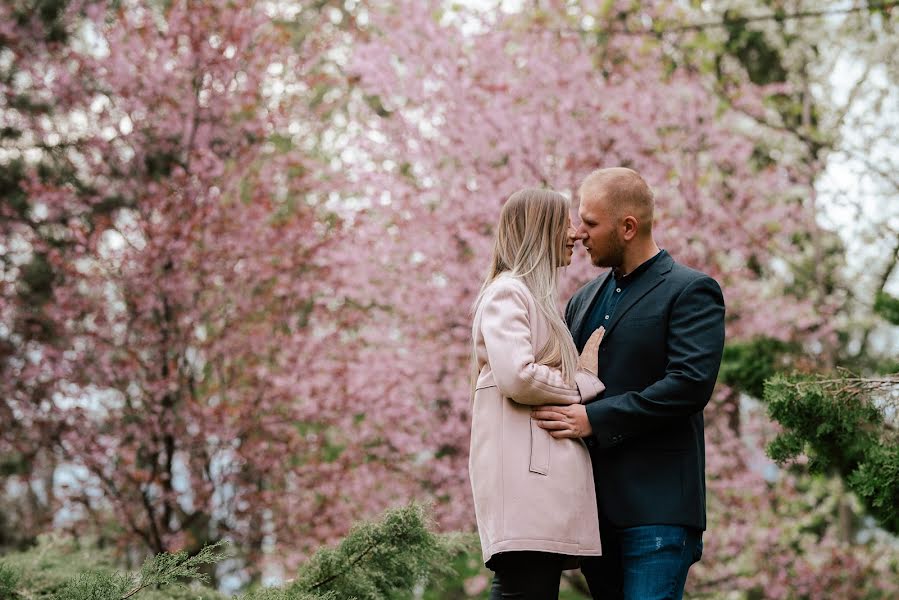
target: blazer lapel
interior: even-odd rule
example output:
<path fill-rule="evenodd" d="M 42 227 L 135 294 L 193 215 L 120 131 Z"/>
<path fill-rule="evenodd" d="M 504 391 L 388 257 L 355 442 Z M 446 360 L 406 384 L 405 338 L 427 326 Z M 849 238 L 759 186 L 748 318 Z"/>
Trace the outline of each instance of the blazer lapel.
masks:
<path fill-rule="evenodd" d="M 650 291 L 663 282 L 673 266 L 673 260 L 669 255 L 661 258 L 652 267 L 635 281 L 616 307 L 614 312 L 606 328 L 605 340 L 623 316 Z"/>

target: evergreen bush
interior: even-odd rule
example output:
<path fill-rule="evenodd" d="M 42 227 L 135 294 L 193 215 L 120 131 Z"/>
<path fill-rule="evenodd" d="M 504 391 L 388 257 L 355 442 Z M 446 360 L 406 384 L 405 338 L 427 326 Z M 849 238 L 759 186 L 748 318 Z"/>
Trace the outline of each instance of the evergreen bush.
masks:
<path fill-rule="evenodd" d="M 451 569 L 451 556 L 464 545 L 463 538 L 453 535 L 438 536 L 429 530 L 427 516 L 422 506 L 413 505 L 389 512 L 378 523 L 362 523 L 354 527 L 347 536 L 336 548 L 322 548 L 303 565 L 293 583 L 282 590 L 261 590 L 244 596 L 242 600 L 369 600 L 411 598 L 415 589 L 438 577 L 447 575 Z"/>
<path fill-rule="evenodd" d="M 11 567 L 0 561 L 0 599 L 8 598 L 12 597 L 19 580 L 19 573 Z"/>
<path fill-rule="evenodd" d="M 813 472 L 840 476 L 859 498 L 867 511 L 884 529 L 899 535 L 899 432 L 886 416 L 895 412 L 899 375 L 871 378 L 863 378 L 841 371 L 831 375 L 776 375 L 766 383 L 764 397 L 770 415 L 785 428 L 769 446 L 768 451 L 772 458 L 782 463 L 804 454 L 809 458 L 809 469 Z"/>
<path fill-rule="evenodd" d="M 320 549 L 300 568 L 295 579 L 283 587 L 255 589 L 240 596 L 240 600 L 363 600 L 412 598 L 414 592 L 453 574 L 452 557 L 471 550 L 470 536 L 440 535 L 431 532 L 426 511 L 421 505 L 412 505 L 386 512 L 379 522 L 357 524 L 337 547 Z M 225 600 L 225 596 L 200 584 L 207 579 L 201 568 L 224 558 L 222 542 L 205 547 L 193 557 L 184 552 L 159 554 L 146 560 L 138 572 L 126 572 L 117 568 L 111 553 L 53 535 L 41 537 L 37 546 L 27 551 L 7 555 L 0 564 L 0 600 L 192 600 Z"/>

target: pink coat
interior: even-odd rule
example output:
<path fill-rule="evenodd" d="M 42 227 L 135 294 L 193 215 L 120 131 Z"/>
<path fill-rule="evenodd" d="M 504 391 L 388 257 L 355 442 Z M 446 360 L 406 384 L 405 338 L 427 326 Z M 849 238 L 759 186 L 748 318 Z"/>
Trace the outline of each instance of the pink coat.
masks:
<path fill-rule="evenodd" d="M 577 556 L 601 555 L 596 498 L 589 454 L 583 440 L 554 439 L 530 418 L 532 406 L 549 404 L 566 405 L 592 400 L 605 388 L 590 372 L 578 371 L 575 386 L 565 382 L 559 369 L 535 364 L 535 349 L 541 348 L 549 336 L 549 326 L 524 283 L 508 274 L 503 274 L 488 287 L 476 316 L 473 328 L 479 373 L 472 402 L 472 421 L 469 467 L 479 534 L 485 563 L 499 551 L 535 550 Z"/>

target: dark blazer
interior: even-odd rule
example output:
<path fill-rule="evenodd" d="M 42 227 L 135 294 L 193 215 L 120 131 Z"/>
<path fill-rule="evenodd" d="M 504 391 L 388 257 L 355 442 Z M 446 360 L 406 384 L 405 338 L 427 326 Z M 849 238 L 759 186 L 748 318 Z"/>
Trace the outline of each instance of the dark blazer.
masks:
<path fill-rule="evenodd" d="M 711 397 L 720 365 L 724 341 L 724 303 L 720 287 L 712 277 L 678 264 L 666 253 L 633 283 L 615 309 L 600 347 L 599 376 L 607 388 L 602 396 L 585 407 L 594 433 L 586 441 L 591 453 L 600 517 L 618 527 L 658 524 L 690 526 L 705 529 L 705 458 L 703 409 Z M 612 280 L 610 272 L 593 280 L 576 292 L 566 307 L 566 320 L 575 340 L 586 340 L 591 332 L 580 331 L 589 322 L 588 315 L 602 287 Z"/>

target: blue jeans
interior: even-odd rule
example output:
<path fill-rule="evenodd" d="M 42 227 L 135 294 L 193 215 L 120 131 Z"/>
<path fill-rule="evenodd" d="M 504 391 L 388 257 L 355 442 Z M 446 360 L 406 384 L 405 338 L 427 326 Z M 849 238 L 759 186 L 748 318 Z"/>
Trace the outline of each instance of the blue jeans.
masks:
<path fill-rule="evenodd" d="M 659 525 L 645 526 L 618 529 L 611 527 L 602 527 L 603 556 L 584 560 L 581 567 L 594 599 L 613 600 L 681 600 L 689 568 L 700 559 L 702 552 L 702 531 L 681 526 Z"/>

